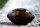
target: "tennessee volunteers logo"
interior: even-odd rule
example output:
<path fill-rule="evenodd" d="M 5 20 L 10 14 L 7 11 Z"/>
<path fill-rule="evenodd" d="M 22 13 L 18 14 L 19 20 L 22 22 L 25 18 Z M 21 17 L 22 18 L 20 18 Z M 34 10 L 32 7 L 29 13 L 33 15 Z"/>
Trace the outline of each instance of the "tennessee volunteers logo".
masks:
<path fill-rule="evenodd" d="M 19 12 L 20 14 L 20 11 L 16 11 L 17 15 L 16 13 L 17 16 Z"/>
<path fill-rule="evenodd" d="M 18 13 L 15 15 L 19 15 L 17 14 L 20 13 L 20 10 L 25 10 L 21 8 L 17 8 L 16 11 L 17 9 L 16 13 Z"/>

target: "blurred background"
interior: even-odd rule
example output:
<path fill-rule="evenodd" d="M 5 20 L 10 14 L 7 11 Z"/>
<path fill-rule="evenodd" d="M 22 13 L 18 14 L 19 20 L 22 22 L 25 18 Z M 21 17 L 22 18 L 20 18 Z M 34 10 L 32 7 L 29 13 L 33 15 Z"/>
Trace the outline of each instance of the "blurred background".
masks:
<path fill-rule="evenodd" d="M 10 22 L 12 24 L 12 22 L 7 18 L 7 14 L 12 10 L 16 8 L 24 8 L 30 10 L 33 14 L 36 17 L 34 19 L 32 22 L 28 23 L 28 25 L 25 26 L 20 26 L 20 27 L 40 27 L 40 0 L 0 0 L 0 27 L 18 27 L 18 26 L 15 26 L 13 25 L 14 26 L 10 25 Z M 2 25 L 4 23 L 4 25 Z M 5 25 L 6 23 L 7 25 Z M 9 22 L 9 25 L 8 25 Z M 5 23 L 4 22 L 5 22 Z"/>

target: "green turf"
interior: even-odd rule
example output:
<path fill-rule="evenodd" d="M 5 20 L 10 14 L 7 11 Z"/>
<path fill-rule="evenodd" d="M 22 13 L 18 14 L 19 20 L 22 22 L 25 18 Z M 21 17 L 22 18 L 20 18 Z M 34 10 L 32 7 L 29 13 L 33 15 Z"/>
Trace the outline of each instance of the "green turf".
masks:
<path fill-rule="evenodd" d="M 0 9 L 3 7 L 8 0 L 0 0 Z"/>

